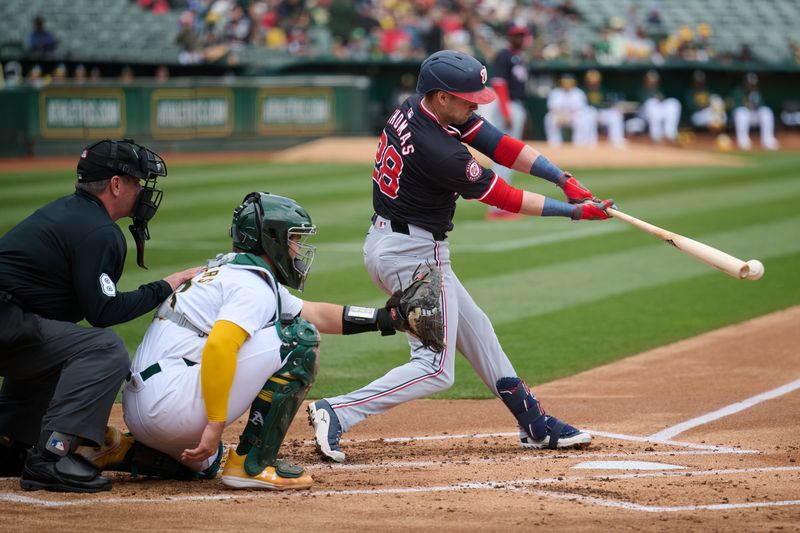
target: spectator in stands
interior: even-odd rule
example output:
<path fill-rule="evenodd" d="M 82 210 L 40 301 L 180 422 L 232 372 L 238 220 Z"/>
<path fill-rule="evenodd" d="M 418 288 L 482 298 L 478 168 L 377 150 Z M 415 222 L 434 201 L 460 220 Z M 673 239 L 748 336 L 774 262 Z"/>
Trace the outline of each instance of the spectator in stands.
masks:
<path fill-rule="evenodd" d="M 26 84 L 36 89 L 40 89 L 49 84 L 50 79 L 49 76 L 43 76 L 41 65 L 36 64 L 31 67 L 31 69 L 26 77 Z"/>
<path fill-rule="evenodd" d="M 249 40 L 252 29 L 252 22 L 240 4 L 235 4 L 231 10 L 227 19 L 223 34 L 223 39 L 235 49 L 243 47 Z"/>
<path fill-rule="evenodd" d="M 28 48 L 31 53 L 38 55 L 44 55 L 55 51 L 58 45 L 58 40 L 50 31 L 45 28 L 45 20 L 41 15 L 34 18 L 34 28 L 28 37 Z"/>
<path fill-rule="evenodd" d="M 5 87 L 7 88 L 16 87 L 22 84 L 23 80 L 22 71 L 22 65 L 17 61 L 13 60 L 5 63 L 3 71 L 5 80 Z"/>
<path fill-rule="evenodd" d="M 127 85 L 132 84 L 134 77 L 133 69 L 128 65 L 126 65 L 121 68 L 119 79 L 119 83 L 123 85 Z"/>
<path fill-rule="evenodd" d="M 640 99 L 641 104 L 640 115 L 647 125 L 651 139 L 658 144 L 665 138 L 672 143 L 677 142 L 678 128 L 681 112 L 681 104 L 677 99 L 665 96 L 660 89 L 660 76 L 656 70 L 650 70 L 645 74 L 644 83 Z"/>
<path fill-rule="evenodd" d="M 139 7 L 154 14 L 164 14 L 170 12 L 170 6 L 167 0 L 136 0 Z"/>
<path fill-rule="evenodd" d="M 93 83 L 96 83 L 102 81 L 102 74 L 100 68 L 97 66 L 93 66 L 90 70 L 89 77 L 89 81 Z"/>
<path fill-rule="evenodd" d="M 749 43 L 742 43 L 738 52 L 734 57 L 735 60 L 741 62 L 752 62 L 756 59 L 751 47 Z"/>
<path fill-rule="evenodd" d="M 200 35 L 195 28 L 196 14 L 192 11 L 189 10 L 182 12 L 179 18 L 179 30 L 174 42 L 181 47 L 178 59 L 181 64 L 194 64 L 203 62 L 202 44 L 202 40 Z"/>
<path fill-rule="evenodd" d="M 86 67 L 82 64 L 78 64 L 75 68 L 73 75 L 73 83 L 76 85 L 84 85 L 87 81 L 87 71 Z"/>
<path fill-rule="evenodd" d="M 711 132 L 717 134 L 724 130 L 727 120 L 724 101 L 719 95 L 711 93 L 706 84 L 706 76 L 703 71 L 697 70 L 693 73 L 692 85 L 687 95 L 684 103 L 693 127 L 707 129 Z"/>
<path fill-rule="evenodd" d="M 796 41 L 792 40 L 790 43 L 790 50 L 792 55 L 792 59 L 793 59 L 795 63 L 800 64 L 800 41 Z"/>
<path fill-rule="evenodd" d="M 656 0 L 651 6 L 646 16 L 646 22 L 648 33 L 651 35 L 661 35 L 665 32 L 662 12 L 663 12 L 662 4 Z"/>
<path fill-rule="evenodd" d="M 625 47 L 625 60 L 632 62 L 639 62 L 651 60 L 655 51 L 655 43 L 647 34 L 644 27 L 640 26 L 635 31 L 633 35 L 628 37 Z"/>
<path fill-rule="evenodd" d="M 562 129 L 570 128 L 573 145 L 587 145 L 590 141 L 588 129 L 593 126 L 587 113 L 587 101 L 585 93 L 577 87 L 575 78 L 571 75 L 565 74 L 560 78 L 559 87 L 552 89 L 548 95 L 547 102 L 548 111 L 544 117 L 544 124 L 547 141 L 550 146 L 557 147 L 563 143 Z"/>
<path fill-rule="evenodd" d="M 155 72 L 154 79 L 157 84 L 164 84 L 169 81 L 170 75 L 169 68 L 165 65 L 162 64 L 157 67 Z"/>
<path fill-rule="evenodd" d="M 66 83 L 68 74 L 66 66 L 62 63 L 59 63 L 54 69 L 52 73 L 52 83 L 62 85 Z"/>
<path fill-rule="evenodd" d="M 750 150 L 751 146 L 749 131 L 752 127 L 756 126 L 760 128 L 761 145 L 766 150 L 777 150 L 780 146 L 774 135 L 774 115 L 772 110 L 766 106 L 758 86 L 758 77 L 755 73 L 751 72 L 746 74 L 743 85 L 735 91 L 732 96 L 734 103 L 733 116 L 735 128 L 737 145 L 742 150 Z"/>
<path fill-rule="evenodd" d="M 581 20 L 582 16 L 579 10 L 575 6 L 572 0 L 564 0 L 563 3 L 556 7 L 556 11 L 562 16 L 571 22 L 577 22 Z"/>
<path fill-rule="evenodd" d="M 588 103 L 586 114 L 587 141 L 590 146 L 595 146 L 598 142 L 598 127 L 602 126 L 606 129 L 609 143 L 616 148 L 624 147 L 626 143 L 624 136 L 624 116 L 622 111 L 616 103 L 609 98 L 602 85 L 602 75 L 597 69 L 589 69 L 584 76 L 584 89 Z"/>
<path fill-rule="evenodd" d="M 693 49 L 694 61 L 705 62 L 711 60 L 716 56 L 716 52 L 711 43 L 711 38 L 713 34 L 713 31 L 710 25 L 706 23 L 702 23 L 697 26 L 696 39 L 694 43 Z"/>

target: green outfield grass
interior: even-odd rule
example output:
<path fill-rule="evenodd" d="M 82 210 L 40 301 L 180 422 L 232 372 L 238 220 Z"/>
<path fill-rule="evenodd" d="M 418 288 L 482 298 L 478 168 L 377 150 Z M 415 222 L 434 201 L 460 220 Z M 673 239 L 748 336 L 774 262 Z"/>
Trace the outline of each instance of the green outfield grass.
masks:
<path fill-rule="evenodd" d="M 498 336 L 520 375 L 535 384 L 570 375 L 664 344 L 800 303 L 800 154 L 747 155 L 748 167 L 710 168 L 572 170 L 601 197 L 614 197 L 625 212 L 712 245 L 743 259 L 760 258 L 766 266 L 766 276 L 756 283 L 732 279 L 619 221 L 572 223 L 562 218 L 531 218 L 516 222 L 484 222 L 484 205 L 460 199 L 450 253 L 458 276 L 492 320 Z M 166 196 L 153 223 L 145 257 L 150 271 L 138 270 L 130 237 L 128 263 L 120 287 L 125 290 L 200 262 L 230 247 L 227 231 L 233 209 L 248 191 L 265 190 L 295 198 L 308 209 L 318 227 L 318 251 L 304 299 L 377 305 L 386 298 L 372 285 L 361 260 L 361 244 L 372 212 L 370 168 L 364 165 L 276 164 L 170 165 L 170 175 L 161 181 Z M 403 336 L 362 335 L 353 337 L 325 336 L 320 374 L 311 397 L 343 393 L 366 383 L 409 358 Z M 72 191 L 72 168 L 59 172 L 5 173 L 0 163 L 0 230 L 2 234 L 44 202 Z M 479 398 L 491 396 L 463 359 L 458 358 L 456 386 L 439 396 L 450 398 Z M 116 327 L 132 353 L 146 328 L 149 316 Z M 516 185 L 559 198 L 560 194 L 550 183 L 517 175 Z"/>

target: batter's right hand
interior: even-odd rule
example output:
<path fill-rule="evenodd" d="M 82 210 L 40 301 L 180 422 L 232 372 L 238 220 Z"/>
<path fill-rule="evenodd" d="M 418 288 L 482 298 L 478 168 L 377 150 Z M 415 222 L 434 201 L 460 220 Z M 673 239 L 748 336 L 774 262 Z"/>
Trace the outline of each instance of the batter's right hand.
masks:
<path fill-rule="evenodd" d="M 592 192 L 580 182 L 572 176 L 569 172 L 565 172 L 558 181 L 557 185 L 564 191 L 569 203 L 577 204 L 582 203 L 588 200 L 599 201 L 599 199 L 594 197 Z"/>
<path fill-rule="evenodd" d="M 193 267 L 183 271 L 174 273 L 164 278 L 164 279 L 171 287 L 173 291 L 185 282 L 204 270 L 205 267 Z"/>
<path fill-rule="evenodd" d="M 571 218 L 576 221 L 581 220 L 604 220 L 610 217 L 606 209 L 616 207 L 613 198 L 601 201 L 589 201 L 576 205 Z"/>

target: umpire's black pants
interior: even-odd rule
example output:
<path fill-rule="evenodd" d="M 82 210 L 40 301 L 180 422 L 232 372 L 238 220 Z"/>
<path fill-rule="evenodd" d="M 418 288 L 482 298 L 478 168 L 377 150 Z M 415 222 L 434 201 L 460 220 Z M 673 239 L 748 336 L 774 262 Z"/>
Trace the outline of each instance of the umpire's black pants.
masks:
<path fill-rule="evenodd" d="M 120 337 L 110 329 L 84 327 L 73 323 L 47 319 L 25 311 L 13 303 L 0 300 L 0 376 L 4 377 L 0 395 L 0 434 L 20 443 L 34 445 L 43 431 L 57 431 L 82 437 L 98 445 L 102 443 L 112 405 L 130 367 L 129 355 Z"/>

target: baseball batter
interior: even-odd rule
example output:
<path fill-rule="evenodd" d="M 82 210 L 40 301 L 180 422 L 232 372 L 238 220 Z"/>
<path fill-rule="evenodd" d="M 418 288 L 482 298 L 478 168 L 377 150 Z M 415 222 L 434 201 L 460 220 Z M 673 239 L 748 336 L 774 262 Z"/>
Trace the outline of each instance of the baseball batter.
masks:
<path fill-rule="evenodd" d="M 389 118 L 379 141 L 372 178 L 374 214 L 364 245 L 365 264 L 376 286 L 391 294 L 410 280 L 414 270 L 422 261 L 438 266 L 444 277 L 441 301 L 444 318 L 445 350 L 439 351 L 424 348 L 418 340 L 409 336 L 410 360 L 357 391 L 311 403 L 308 409 L 319 451 L 327 458 L 340 462 L 346 458 L 339 444 L 340 435 L 368 417 L 400 404 L 444 390 L 453 384 L 455 353 L 459 350 L 493 393 L 501 398 L 518 422 L 523 448 L 561 448 L 590 443 L 591 436 L 547 414 L 520 377 L 500 345 L 490 321 L 462 285 L 451 265 L 447 235 L 453 228 L 453 217 L 458 196 L 526 215 L 562 216 L 574 219 L 607 219 L 612 200 L 599 201 L 570 174 L 563 172 L 533 148 L 503 133 L 475 113 L 477 106 L 494 100 L 494 92 L 486 87 L 487 69 L 473 57 L 457 51 L 443 50 L 432 55 L 421 64 L 416 95 L 409 97 Z M 512 187 L 474 159 L 463 144 L 468 144 L 502 165 L 546 179 L 561 187 L 571 204 Z"/>
<path fill-rule="evenodd" d="M 528 29 L 525 25 L 513 24 L 508 27 L 506 32 L 508 45 L 497 53 L 492 63 L 492 76 L 489 82 L 498 97 L 485 107 L 486 113 L 501 132 L 514 138 L 521 139 L 527 115 L 525 107 L 525 88 L 528 78 L 528 68 L 521 54 L 524 40 L 528 34 Z M 487 211 L 487 220 L 517 218 L 520 214 L 513 214 L 491 206 Z M 512 170 L 495 162 L 491 170 L 511 185 L 512 182 Z"/>
<path fill-rule="evenodd" d="M 214 478 L 220 465 L 223 430 L 250 409 L 249 419 L 237 447 L 229 452 L 222 474 L 223 484 L 236 488 L 296 489 L 310 487 L 312 479 L 303 469 L 276 458 L 282 439 L 317 373 L 319 332 L 347 334 L 378 330 L 389 335 L 400 329 L 420 333 L 402 319 L 416 311 L 418 295 L 434 303 L 423 308 L 428 316 L 441 316 L 438 300 L 440 274 L 431 272 L 379 309 L 303 301 L 289 293 L 285 286 L 301 291 L 316 250 L 304 241 L 316 232 L 306 211 L 291 199 L 266 193 L 250 193 L 235 211 L 231 229 L 234 253 L 218 256 L 200 273 L 177 289 L 159 308 L 135 356 L 123 396 L 124 419 L 134 437 L 123 437 L 112 429 L 104 449 L 82 451 L 96 466 L 165 477 Z M 440 347 L 443 341 L 440 327 L 431 338 L 421 335 L 422 340 Z M 429 296 L 418 288 L 424 283 L 437 290 Z"/>

